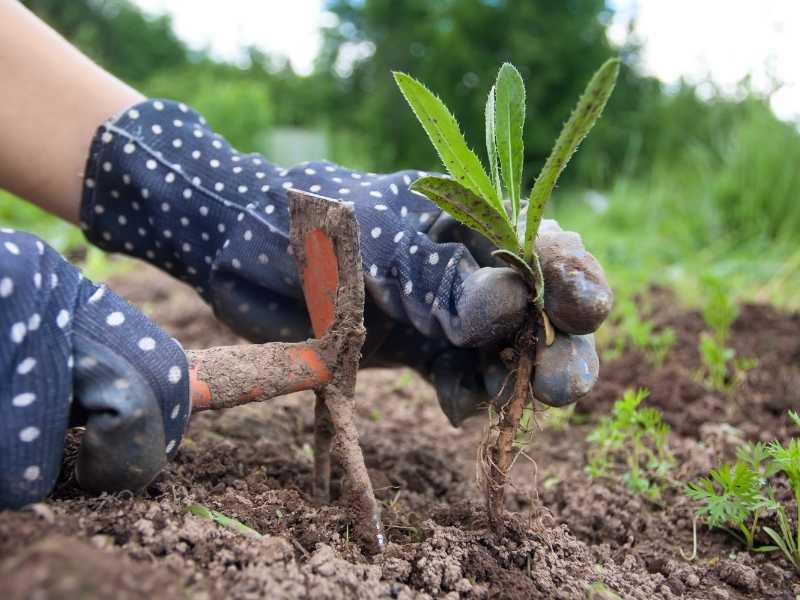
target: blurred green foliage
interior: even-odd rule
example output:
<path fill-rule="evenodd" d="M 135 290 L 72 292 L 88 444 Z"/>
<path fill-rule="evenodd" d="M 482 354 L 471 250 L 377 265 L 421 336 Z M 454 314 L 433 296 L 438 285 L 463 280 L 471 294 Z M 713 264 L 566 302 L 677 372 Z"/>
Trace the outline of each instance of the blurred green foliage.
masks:
<path fill-rule="evenodd" d="M 589 247 L 602 260 L 619 297 L 654 280 L 678 285 L 688 299 L 700 299 L 699 277 L 708 270 L 725 279 L 732 292 L 744 298 L 773 299 L 789 306 L 800 306 L 800 168 L 800 136 L 795 124 L 780 122 L 744 82 L 737 101 L 712 92 L 701 97 L 692 85 L 668 86 L 640 74 L 638 46 L 613 47 L 605 33 L 612 14 L 604 0 L 439 0 L 328 0 L 325 7 L 336 16 L 323 31 L 323 45 L 311 76 L 296 75 L 286 61 L 251 49 L 243 64 L 219 63 L 202 51 L 190 50 L 173 32 L 169 18 L 148 16 L 128 0 L 23 0 L 25 4 L 105 68 L 150 95 L 178 99 L 198 109 L 242 151 L 265 151 L 272 127 L 296 127 L 325 132 L 331 159 L 364 170 L 442 169 L 392 81 L 391 69 L 403 70 L 432 85 L 457 115 L 479 115 L 498 67 L 506 59 L 518 66 L 528 87 L 525 172 L 535 175 L 590 71 L 611 55 L 621 55 L 624 64 L 615 94 L 554 197 L 551 213 L 582 233 Z M 81 235 L 5 196 L 0 205 L 0 222 L 33 230 L 68 249 Z M 482 118 L 463 122 L 466 138 L 473 148 L 482 148 Z"/>
<path fill-rule="evenodd" d="M 800 227 L 793 225 L 800 216 L 800 181 L 796 168 L 795 152 L 800 152 L 800 138 L 793 126 L 776 120 L 763 100 L 752 99 L 736 104 L 721 100 L 709 106 L 718 106 L 719 112 L 697 115 L 697 130 L 685 129 L 685 147 L 656 160 L 646 174 L 620 177 L 603 193 L 574 189 L 564 190 L 552 213 L 564 226 L 581 232 L 585 242 L 603 264 L 618 297 L 628 295 L 653 282 L 676 286 L 686 301 L 701 305 L 706 300 L 701 281 L 707 273 L 724 280 L 729 293 L 740 299 L 776 302 L 787 307 L 798 307 L 800 294 Z M 711 141 L 700 140 L 702 129 L 715 132 Z M 715 130 L 709 122 L 727 123 Z M 672 101 L 681 103 L 685 100 L 675 96 Z"/>
<path fill-rule="evenodd" d="M 150 77 L 154 70 L 169 69 L 188 65 L 191 57 L 186 47 L 173 32 L 169 17 L 146 17 L 140 9 L 126 0 L 22 0 L 25 5 L 90 57 L 121 79 L 136 87 Z"/>
<path fill-rule="evenodd" d="M 212 128 L 223 131 L 227 139 L 241 151 L 257 151 L 263 147 L 263 138 L 274 120 L 269 87 L 256 79 L 248 72 L 231 65 L 220 64 L 206 60 L 189 68 L 156 71 L 141 87 L 142 91 L 150 97 L 158 97 L 184 101 L 203 115 Z"/>

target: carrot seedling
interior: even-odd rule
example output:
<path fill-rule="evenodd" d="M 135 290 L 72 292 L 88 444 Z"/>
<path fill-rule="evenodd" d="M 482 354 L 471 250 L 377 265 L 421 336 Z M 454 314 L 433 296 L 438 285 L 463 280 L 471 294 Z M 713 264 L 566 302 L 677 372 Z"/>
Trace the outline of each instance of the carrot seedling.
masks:
<path fill-rule="evenodd" d="M 609 354 L 603 356 L 608 359 L 615 358 L 622 355 L 626 348 L 632 347 L 644 353 L 653 367 L 659 370 L 663 365 L 667 355 L 676 342 L 676 335 L 674 329 L 666 327 L 657 331 L 656 326 L 653 322 L 641 316 L 635 302 L 628 300 L 616 304 L 614 323 L 616 329 L 613 348 Z"/>
<path fill-rule="evenodd" d="M 701 333 L 698 348 L 703 366 L 702 373 L 707 385 L 715 390 L 726 393 L 730 392 L 738 382 L 742 380 L 746 371 L 756 366 L 756 360 L 743 358 L 736 358 L 735 351 L 728 346 L 731 328 L 738 315 L 738 308 L 719 278 L 708 275 L 702 279 L 707 298 L 703 311 L 703 318 L 710 331 Z"/>
<path fill-rule="evenodd" d="M 590 445 L 588 471 L 592 478 L 607 477 L 621 479 L 632 492 L 642 494 L 653 500 L 659 500 L 662 482 L 667 481 L 674 462 L 674 458 L 667 444 L 669 426 L 663 422 L 661 414 L 657 409 L 640 407 L 641 402 L 649 395 L 646 389 L 627 390 L 622 399 L 615 401 L 611 416 L 605 416 L 587 438 Z"/>
<path fill-rule="evenodd" d="M 787 507 L 779 502 L 776 507 L 779 531 L 767 526 L 763 527 L 764 531 L 796 569 L 800 572 L 800 440 L 792 438 L 786 446 L 776 441 L 771 443 L 767 449 L 774 469 L 778 472 L 782 472 L 788 479 L 795 501 L 795 522 L 793 530 Z M 800 419 L 796 413 L 790 411 L 790 416 L 794 422 L 800 426 Z"/>
<path fill-rule="evenodd" d="M 709 477 L 688 485 L 686 495 L 700 504 L 696 511 L 698 516 L 705 517 L 709 526 L 727 531 L 744 544 L 748 550 L 767 552 L 780 550 L 791 564 L 800 572 L 800 440 L 793 438 L 785 445 L 779 442 L 747 444 L 737 450 L 737 461 L 733 464 L 724 464 L 711 472 Z M 770 479 L 781 474 L 787 478 L 795 504 L 794 526 L 790 515 L 790 509 L 787 504 L 776 499 L 776 490 Z M 759 522 L 766 512 L 774 512 L 778 522 L 778 529 L 763 525 Z M 771 540 L 772 545 L 755 547 L 755 536 L 760 531 L 758 527 Z M 800 417 L 793 411 L 789 411 L 789 417 L 800 428 Z"/>
<path fill-rule="evenodd" d="M 510 400 L 498 415 L 497 438 L 491 451 L 486 455 L 488 464 L 486 482 L 489 519 L 497 533 L 502 531 L 505 481 L 512 462 L 511 455 L 519 422 L 525 407 L 532 401 L 529 388 L 535 354 L 537 325 L 545 334 L 546 343 L 553 343 L 554 332 L 544 308 L 544 284 L 541 266 L 534 244 L 544 210 L 561 173 L 580 144 L 600 116 L 614 88 L 619 71 L 620 59 L 610 59 L 594 74 L 555 143 L 524 204 L 521 191 L 524 156 L 525 87 L 521 75 L 512 64 L 503 64 L 488 97 L 485 110 L 486 144 L 489 168 L 488 173 L 478 157 L 468 146 L 455 118 L 442 101 L 421 83 L 405 73 L 395 72 L 394 77 L 402 93 L 429 137 L 450 177 L 426 175 L 412 183 L 411 189 L 426 196 L 444 211 L 485 237 L 497 247 L 495 254 L 518 272 L 530 288 L 533 310 L 518 335 L 516 343 L 516 380 Z"/>
<path fill-rule="evenodd" d="M 765 511 L 771 508 L 770 500 L 762 494 L 765 482 L 761 474 L 750 465 L 744 462 L 738 462 L 734 464 L 724 464 L 710 472 L 709 476 L 689 485 L 686 493 L 689 498 L 701 503 L 701 507 L 696 511 L 698 516 L 705 517 L 709 526 L 725 530 L 745 545 L 748 550 L 753 549 L 755 536 L 758 531 L 759 520 Z"/>

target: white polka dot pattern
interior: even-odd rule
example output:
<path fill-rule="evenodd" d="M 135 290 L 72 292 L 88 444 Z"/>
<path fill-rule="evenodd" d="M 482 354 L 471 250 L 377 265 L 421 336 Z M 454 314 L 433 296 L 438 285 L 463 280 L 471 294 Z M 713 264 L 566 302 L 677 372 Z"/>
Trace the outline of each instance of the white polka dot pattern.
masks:
<path fill-rule="evenodd" d="M 407 324 L 423 336 L 454 341 L 462 330 L 456 311 L 464 278 L 478 266 L 462 243 L 438 243 L 426 234 L 440 221 L 441 211 L 423 196 L 408 189 L 422 171 L 403 171 L 387 174 L 361 173 L 324 161 L 312 161 L 283 169 L 254 154 L 241 154 L 208 127 L 198 113 L 167 100 L 151 100 L 136 105 L 137 119 L 124 115 L 102 127 L 92 145 L 81 211 L 87 237 L 102 248 L 143 258 L 192 286 L 215 307 L 217 315 L 242 335 L 256 341 L 305 339 L 309 334 L 308 319 L 298 298 L 302 297 L 294 261 L 285 251 L 288 245 L 288 190 L 294 188 L 328 197 L 352 207 L 360 224 L 362 257 L 369 299 L 395 322 Z M 149 353 L 136 338 L 139 353 Z M 107 172 L 102 165 L 108 161 L 112 168 Z"/>
<path fill-rule="evenodd" d="M 112 413 L 135 424 L 129 429 L 135 432 L 137 415 L 157 415 L 160 410 L 165 433 L 171 444 L 168 454 L 177 449 L 190 408 L 185 356 L 179 345 L 136 309 L 103 286 L 96 286 L 51 248 L 30 234 L 3 229 L 0 233 L 0 374 L 4 385 L 0 390 L 0 439 L 5 440 L 4 452 L 0 452 L 0 508 L 14 508 L 43 499 L 53 486 L 60 470 L 65 431 L 71 418 L 80 417 L 76 424 L 92 429 L 95 417 Z M 109 132 L 97 138 L 104 145 L 114 145 L 116 136 Z M 119 170 L 113 160 L 100 169 L 112 175 Z M 117 224 L 124 227 L 129 217 L 115 214 Z M 156 403 L 156 410 L 142 410 L 146 403 Z M 82 409 L 72 416 L 73 405 Z M 122 443 L 116 449 L 129 447 Z"/>

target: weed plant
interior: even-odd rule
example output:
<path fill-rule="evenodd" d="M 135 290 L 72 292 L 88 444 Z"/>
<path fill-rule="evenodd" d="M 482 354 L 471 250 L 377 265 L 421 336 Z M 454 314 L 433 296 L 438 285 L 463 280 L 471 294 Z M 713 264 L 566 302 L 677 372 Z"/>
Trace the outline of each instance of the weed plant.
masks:
<path fill-rule="evenodd" d="M 502 64 L 496 82 L 489 93 L 485 108 L 485 138 L 489 170 L 485 169 L 477 155 L 469 148 L 456 119 L 440 99 L 421 83 L 405 73 L 394 73 L 395 81 L 434 146 L 449 176 L 424 176 L 411 183 L 411 189 L 425 196 L 460 222 L 482 235 L 498 248 L 492 253 L 514 268 L 530 288 L 532 309 L 515 337 L 515 383 L 509 400 L 499 414 L 479 452 L 484 470 L 489 520 L 496 533 L 502 534 L 505 481 L 512 464 L 511 451 L 518 443 L 519 424 L 532 400 L 529 383 L 533 373 L 538 331 L 543 331 L 543 342 L 549 345 L 554 342 L 554 332 L 544 308 L 544 283 L 542 271 L 535 249 L 535 241 L 546 205 L 561 174 L 580 144 L 599 118 L 616 84 L 620 61 L 612 58 L 604 63 L 592 77 L 570 117 L 563 127 L 525 202 L 522 195 L 522 172 L 524 161 L 525 86 L 520 73 L 509 63 Z"/>

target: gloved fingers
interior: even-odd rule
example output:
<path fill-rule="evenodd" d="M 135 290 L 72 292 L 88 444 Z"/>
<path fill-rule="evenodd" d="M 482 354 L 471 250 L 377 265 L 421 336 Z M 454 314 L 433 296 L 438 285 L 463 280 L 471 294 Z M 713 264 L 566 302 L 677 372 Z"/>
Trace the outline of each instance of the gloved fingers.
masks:
<path fill-rule="evenodd" d="M 536 237 L 536 250 L 540 260 L 545 284 L 544 307 L 553 325 L 562 332 L 581 335 L 595 332 L 608 315 L 613 303 L 613 294 L 601 266 L 594 256 L 584 248 L 580 235 L 574 232 L 562 231 L 548 228 Z"/>
<path fill-rule="evenodd" d="M 554 325 L 566 333 L 585 334 L 594 332 L 608 315 L 613 301 L 613 296 L 602 269 L 593 255 L 586 251 L 579 235 L 573 232 L 563 231 L 557 221 L 550 219 L 543 219 L 539 229 L 536 245 L 545 281 L 545 307 Z M 496 248 L 486 238 L 462 224 L 446 213 L 442 213 L 427 232 L 430 238 L 440 242 L 455 242 L 464 243 L 480 266 L 507 266 L 503 261 L 491 255 Z"/>
<path fill-rule="evenodd" d="M 599 362 L 593 335 L 574 335 L 557 333 L 553 344 L 548 346 L 540 342 L 537 346 L 535 373 L 533 385 L 534 396 L 543 403 L 556 407 L 561 407 L 575 402 L 589 393 L 599 377 Z"/>
<path fill-rule="evenodd" d="M 0 348 L 0 507 L 17 507 L 42 499 L 52 488 L 60 471 L 66 428 L 71 425 L 86 424 L 88 428 L 78 465 L 80 481 L 95 491 L 140 487 L 153 477 L 166 457 L 174 453 L 189 415 L 188 375 L 185 355 L 178 344 L 136 309 L 104 287 L 93 284 L 49 246 L 33 236 L 4 229 L 0 233 L 0 331 L 5 339 Z"/>
<path fill-rule="evenodd" d="M 602 268 L 592 254 L 586 251 L 579 235 L 573 232 L 563 231 L 557 221 L 543 218 L 536 241 L 536 247 L 543 271 L 545 283 L 544 306 L 555 326 L 566 333 L 585 334 L 594 332 L 608 315 L 613 301 L 613 296 Z M 480 266 L 506 266 L 504 262 L 491 254 L 496 248 L 485 238 L 459 222 L 449 215 L 442 213 L 427 232 L 430 238 L 440 243 L 451 242 L 463 243 Z"/>
<path fill-rule="evenodd" d="M 76 466 L 76 476 L 81 487 L 92 492 L 128 490 L 137 491 L 150 483 L 178 447 L 190 414 L 188 364 L 180 345 L 140 312 L 106 288 L 85 282 L 78 294 L 72 328 L 74 372 L 73 379 L 74 402 L 72 423 L 86 426 Z"/>
<path fill-rule="evenodd" d="M 457 326 L 453 326 L 450 338 L 456 345 L 464 347 L 480 347 L 493 344 L 512 336 L 521 326 L 531 306 L 530 302 L 531 298 L 530 290 L 517 273 L 511 268 L 484 267 L 472 273 L 464 282 L 456 306 L 458 317 Z"/>
<path fill-rule="evenodd" d="M 545 344 L 543 335 L 539 336 L 536 352 L 536 360 L 532 383 L 532 390 L 535 398 L 548 406 L 561 407 L 574 403 L 589 393 L 599 377 L 599 361 L 595 346 L 593 335 L 573 335 L 557 332 L 553 344 L 549 346 Z M 496 354 L 484 353 L 485 364 L 481 368 L 487 395 L 497 407 L 503 406 L 511 396 L 516 380 L 514 373 L 509 371 Z"/>
<path fill-rule="evenodd" d="M 150 385 L 140 376 L 135 367 L 107 347 L 86 339 L 75 352 L 75 392 L 79 407 L 75 419 L 86 427 L 75 468 L 77 481 L 83 489 L 96 493 L 105 491 L 113 492 L 126 489 L 135 491 L 145 487 L 158 473 L 166 461 L 166 442 L 161 409 Z"/>

